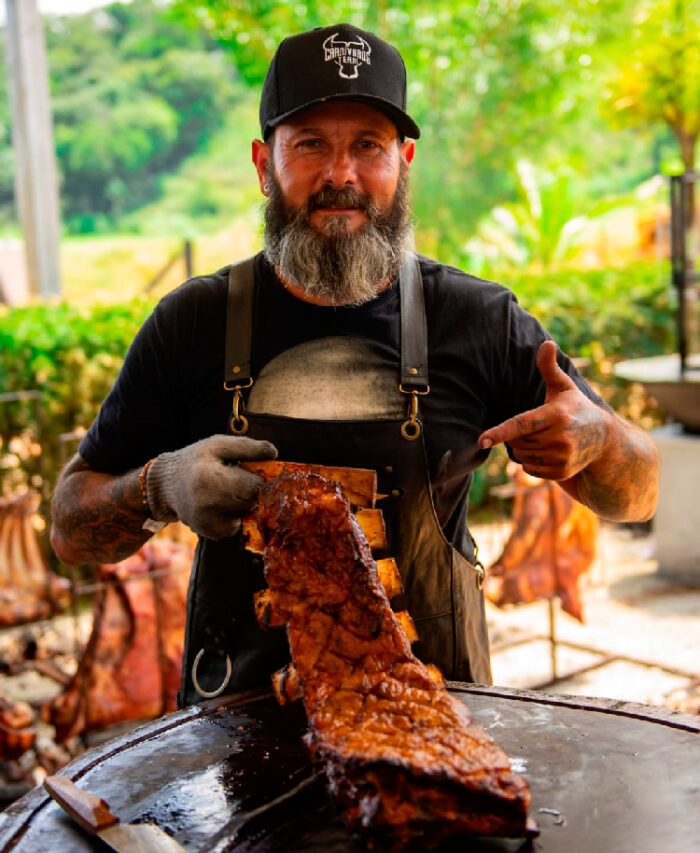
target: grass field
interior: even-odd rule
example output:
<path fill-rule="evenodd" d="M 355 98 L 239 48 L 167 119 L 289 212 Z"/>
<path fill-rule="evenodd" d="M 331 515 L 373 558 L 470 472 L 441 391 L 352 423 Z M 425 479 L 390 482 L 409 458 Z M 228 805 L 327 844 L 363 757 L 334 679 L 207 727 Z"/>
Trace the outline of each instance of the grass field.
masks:
<path fill-rule="evenodd" d="M 175 255 L 182 252 L 183 238 L 172 238 L 126 235 L 91 239 L 82 238 L 66 239 L 61 243 L 62 292 L 64 299 L 73 303 L 96 302 L 115 302 L 146 294 L 150 285 L 159 273 Z M 193 271 L 195 275 L 211 272 L 231 262 L 257 252 L 260 242 L 255 222 L 248 220 L 237 220 L 231 227 L 212 235 L 201 234 L 193 239 Z M 180 257 L 150 292 L 156 296 L 162 296 L 186 279 L 184 258 Z"/>

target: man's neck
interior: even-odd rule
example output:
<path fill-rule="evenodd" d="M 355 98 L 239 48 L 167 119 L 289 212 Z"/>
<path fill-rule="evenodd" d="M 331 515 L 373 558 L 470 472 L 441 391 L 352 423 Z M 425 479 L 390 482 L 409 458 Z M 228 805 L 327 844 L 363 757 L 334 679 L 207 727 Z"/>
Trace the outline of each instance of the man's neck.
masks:
<path fill-rule="evenodd" d="M 283 275 L 279 268 L 275 266 L 275 272 L 279 280 L 287 291 L 296 298 L 310 304 L 327 307 L 340 307 L 351 303 L 339 301 L 330 297 L 310 294 L 300 285 Z M 391 280 L 387 280 L 378 284 L 376 288 L 375 295 L 377 296 L 385 290 L 391 285 Z"/>

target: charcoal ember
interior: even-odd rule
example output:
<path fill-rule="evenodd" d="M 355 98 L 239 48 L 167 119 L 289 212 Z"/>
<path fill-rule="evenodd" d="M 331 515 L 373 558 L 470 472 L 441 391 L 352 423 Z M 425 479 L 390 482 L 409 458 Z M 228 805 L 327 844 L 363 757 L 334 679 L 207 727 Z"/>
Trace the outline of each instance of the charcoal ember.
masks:
<path fill-rule="evenodd" d="M 380 850 L 432 849 L 451 837 L 468 834 L 520 837 L 533 831 L 528 819 L 529 789 L 525 779 L 511 772 L 508 757 L 473 720 L 464 704 L 451 696 L 433 670 L 413 655 L 411 644 L 391 606 L 365 538 L 340 487 L 314 474 L 294 473 L 269 481 L 260 491 L 257 521 L 264 543 L 265 574 L 271 593 L 267 601 L 267 624 L 286 623 L 290 650 L 309 724 L 306 740 L 313 758 L 325 766 L 329 787 L 351 828 L 365 834 L 369 846 Z"/>

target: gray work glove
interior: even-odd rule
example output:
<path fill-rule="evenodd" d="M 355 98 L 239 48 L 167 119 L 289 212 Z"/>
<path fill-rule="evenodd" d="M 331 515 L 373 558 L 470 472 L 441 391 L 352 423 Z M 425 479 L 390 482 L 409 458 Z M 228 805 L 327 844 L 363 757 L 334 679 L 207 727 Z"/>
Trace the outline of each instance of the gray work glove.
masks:
<path fill-rule="evenodd" d="M 153 518 L 158 521 L 181 520 L 199 535 L 212 539 L 219 539 L 234 535 L 240 527 L 240 518 L 254 508 L 258 490 L 264 482 L 262 478 L 239 467 L 237 463 L 243 460 L 273 459 L 277 457 L 277 450 L 270 442 L 217 434 L 176 451 L 163 453 L 154 459 L 147 471 L 146 484 L 148 502 Z"/>

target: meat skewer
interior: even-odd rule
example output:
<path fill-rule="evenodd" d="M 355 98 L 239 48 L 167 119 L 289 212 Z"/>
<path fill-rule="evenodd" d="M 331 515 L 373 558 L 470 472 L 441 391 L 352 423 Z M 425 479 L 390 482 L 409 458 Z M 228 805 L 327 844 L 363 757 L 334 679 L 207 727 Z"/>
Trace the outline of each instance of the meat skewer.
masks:
<path fill-rule="evenodd" d="M 265 574 L 269 587 L 255 601 L 262 628 L 286 625 L 293 664 L 273 677 L 276 693 L 283 702 L 302 696 L 310 728 L 306 740 L 314 759 L 324 764 L 330 789 L 351 828 L 365 833 L 369 845 L 377 849 L 399 851 L 417 843 L 424 850 L 436 847 L 447 838 L 465 833 L 517 837 L 535 833 L 535 825 L 528 819 L 529 789 L 525 779 L 511 772 L 508 757 L 474 724 L 466 707 L 449 694 L 437 669 L 423 665 L 413 654 L 404 626 L 411 628 L 410 618 L 393 613 L 363 532 L 339 486 L 318 475 L 295 472 L 269 481 L 261 490 L 256 519 L 264 547 Z"/>

